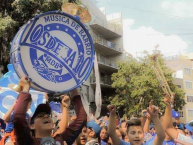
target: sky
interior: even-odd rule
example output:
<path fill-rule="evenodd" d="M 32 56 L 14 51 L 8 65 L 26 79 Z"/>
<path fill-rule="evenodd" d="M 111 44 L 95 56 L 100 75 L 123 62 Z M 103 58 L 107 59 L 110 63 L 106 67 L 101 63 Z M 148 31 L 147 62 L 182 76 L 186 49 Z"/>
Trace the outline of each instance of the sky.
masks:
<path fill-rule="evenodd" d="M 95 0 L 98 7 L 106 7 L 106 14 L 110 14 L 118 12 L 122 12 L 123 24 L 123 37 L 124 49 L 128 52 L 135 56 L 139 56 L 145 50 L 151 53 L 155 46 L 159 45 L 158 49 L 161 50 L 162 54 L 167 55 L 181 54 L 185 53 L 189 53 L 193 52 L 193 42 L 192 44 L 193 36 L 193 0 Z"/>

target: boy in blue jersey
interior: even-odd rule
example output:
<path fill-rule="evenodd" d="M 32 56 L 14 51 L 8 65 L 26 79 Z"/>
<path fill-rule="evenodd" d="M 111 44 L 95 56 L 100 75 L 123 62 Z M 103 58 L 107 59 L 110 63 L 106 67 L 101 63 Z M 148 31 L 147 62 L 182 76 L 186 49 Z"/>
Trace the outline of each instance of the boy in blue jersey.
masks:
<path fill-rule="evenodd" d="M 119 138 L 115 131 L 116 127 L 115 122 L 115 116 L 116 108 L 114 105 L 110 105 L 109 104 L 108 109 L 110 112 L 109 124 L 108 129 L 109 136 L 110 136 L 114 145 L 147 145 L 147 143 L 144 143 L 143 137 L 144 139 L 144 133 L 141 125 L 141 121 L 138 119 L 133 119 L 127 122 L 127 134 L 130 141 L 130 143 L 128 143 L 124 141 Z M 165 137 L 164 130 L 160 122 L 158 117 L 159 109 L 158 107 L 154 106 L 152 101 L 151 100 L 150 105 L 147 109 L 148 113 L 150 114 L 154 124 L 155 124 L 155 127 L 157 135 L 154 140 L 153 145 L 162 145 L 163 141 Z"/>
<path fill-rule="evenodd" d="M 166 133 L 165 134 L 165 138 L 163 142 L 163 145 L 175 145 L 175 143 L 170 136 Z M 148 141 L 147 140 L 147 144 L 153 144 L 155 137 L 154 137 Z M 160 120 L 163 126 L 164 124 L 162 123 L 164 123 L 163 119 L 165 118 L 162 116 L 161 115 Z"/>

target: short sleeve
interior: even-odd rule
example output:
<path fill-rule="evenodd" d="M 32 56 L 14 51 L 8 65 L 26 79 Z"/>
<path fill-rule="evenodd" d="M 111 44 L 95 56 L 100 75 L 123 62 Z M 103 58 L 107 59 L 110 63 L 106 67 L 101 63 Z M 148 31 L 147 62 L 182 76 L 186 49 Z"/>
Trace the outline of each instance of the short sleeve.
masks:
<path fill-rule="evenodd" d="M 130 143 L 124 141 L 122 139 L 120 145 L 130 145 Z"/>
<path fill-rule="evenodd" d="M 177 138 L 180 142 L 181 141 L 188 143 L 192 143 L 193 145 L 193 139 L 190 138 L 186 136 L 181 134 L 182 133 L 179 133 Z"/>

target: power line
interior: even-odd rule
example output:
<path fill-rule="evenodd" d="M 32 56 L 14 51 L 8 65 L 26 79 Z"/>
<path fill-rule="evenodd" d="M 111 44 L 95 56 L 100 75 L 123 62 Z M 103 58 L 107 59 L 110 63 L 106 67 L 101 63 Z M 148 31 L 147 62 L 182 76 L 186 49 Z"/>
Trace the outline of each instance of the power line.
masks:
<path fill-rule="evenodd" d="M 193 35 L 193 33 L 180 33 L 172 34 L 168 34 L 162 33 L 164 34 L 145 34 L 148 35 Z"/>
<path fill-rule="evenodd" d="M 162 15 L 173 17 L 181 18 L 186 19 L 193 20 L 193 18 L 184 17 L 180 16 L 167 14 L 154 11 L 147 10 L 135 8 L 130 7 L 126 6 L 117 5 L 109 3 L 99 2 L 100 3 L 111 5 L 119 7 L 122 7 L 135 10 L 146 12 L 151 13 Z"/>

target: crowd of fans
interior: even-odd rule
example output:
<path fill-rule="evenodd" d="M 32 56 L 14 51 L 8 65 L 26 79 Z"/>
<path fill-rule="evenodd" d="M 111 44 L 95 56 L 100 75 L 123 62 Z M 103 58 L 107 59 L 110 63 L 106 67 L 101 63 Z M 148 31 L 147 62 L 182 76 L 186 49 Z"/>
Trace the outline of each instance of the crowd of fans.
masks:
<path fill-rule="evenodd" d="M 125 117 L 120 118 L 115 105 L 110 105 L 106 108 L 110 111 L 106 115 L 96 119 L 93 115 L 87 116 L 81 101 L 81 97 L 76 89 L 71 92 L 71 97 L 62 94 L 61 109 L 61 116 L 56 119 L 54 119 L 53 113 L 48 103 L 38 105 L 32 117 L 26 112 L 30 107 L 32 100 L 30 93 L 29 95 L 30 83 L 24 76 L 20 81 L 20 85 L 23 91 L 19 93 L 18 98 L 0 121 L 0 128 L 1 132 L 0 137 L 0 145 L 163 145 L 193 145 L 193 135 L 192 137 L 193 128 L 191 122 L 186 124 L 181 123 L 179 115 L 172 114 L 172 108 L 170 102 L 170 98 L 164 95 L 164 101 L 166 106 L 164 115 L 160 115 L 158 107 L 154 105 L 152 100 L 149 104 L 149 107 L 142 111 L 142 117 L 138 118 L 133 116 L 128 119 Z M 68 113 L 69 106 L 73 104 L 76 116 L 70 116 Z"/>

